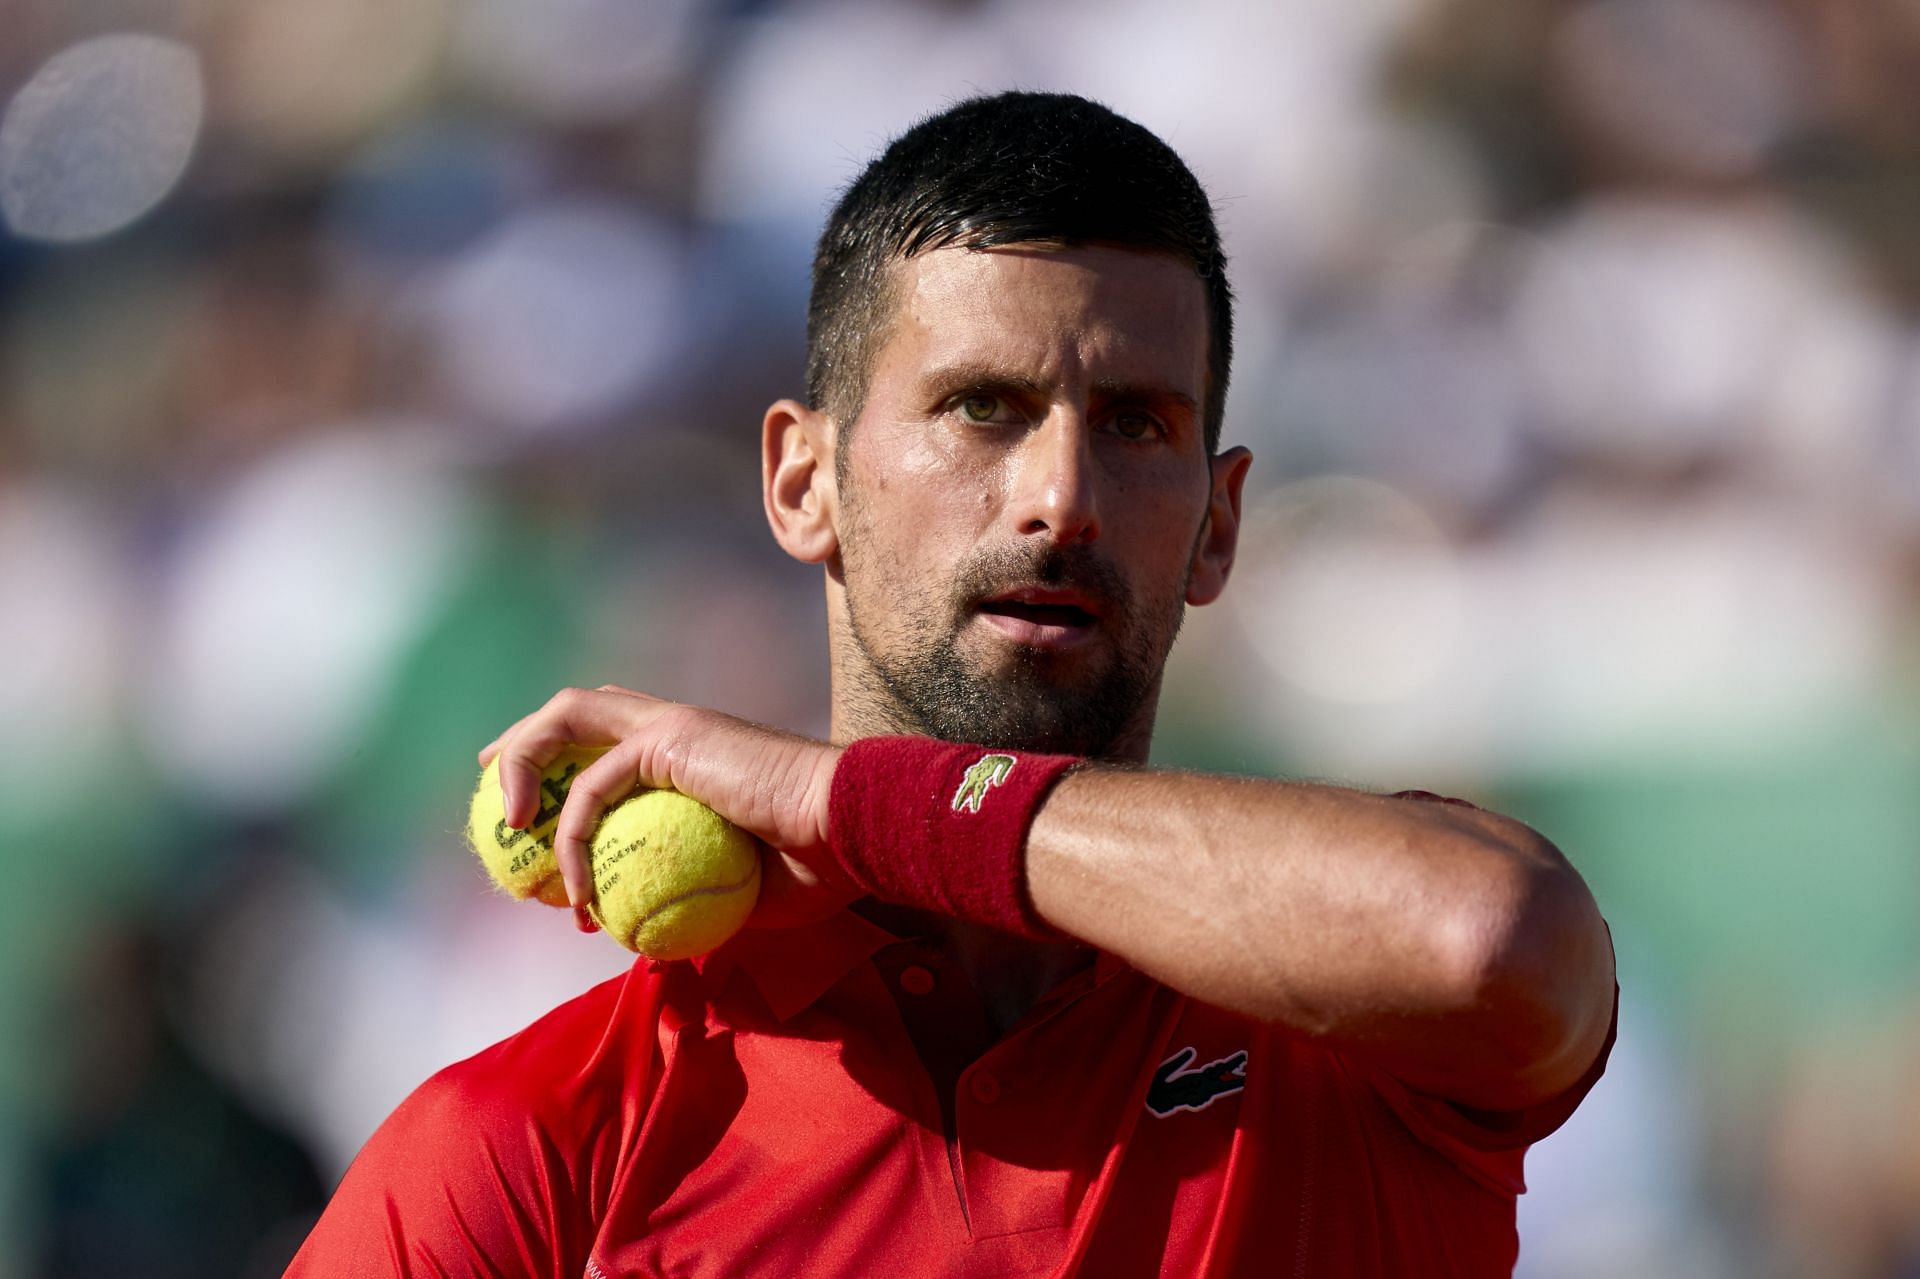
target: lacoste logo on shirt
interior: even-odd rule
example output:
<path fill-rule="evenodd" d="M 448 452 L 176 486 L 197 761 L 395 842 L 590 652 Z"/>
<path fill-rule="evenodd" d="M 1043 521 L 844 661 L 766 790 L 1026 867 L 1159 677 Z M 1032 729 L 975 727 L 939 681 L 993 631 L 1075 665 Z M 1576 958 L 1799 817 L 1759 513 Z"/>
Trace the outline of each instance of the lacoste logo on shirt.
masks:
<path fill-rule="evenodd" d="M 1158 1117 L 1167 1117 L 1181 1110 L 1196 1111 L 1202 1110 L 1220 1098 L 1243 1090 L 1246 1082 L 1244 1068 L 1249 1054 L 1243 1050 L 1193 1069 L 1186 1069 L 1198 1054 L 1194 1047 L 1184 1047 L 1165 1060 L 1156 1071 L 1145 1101 L 1147 1109 Z"/>
<path fill-rule="evenodd" d="M 988 753 L 967 769 L 951 803 L 952 811 L 978 813 L 989 789 L 1004 783 L 1017 762 L 1016 756 Z"/>

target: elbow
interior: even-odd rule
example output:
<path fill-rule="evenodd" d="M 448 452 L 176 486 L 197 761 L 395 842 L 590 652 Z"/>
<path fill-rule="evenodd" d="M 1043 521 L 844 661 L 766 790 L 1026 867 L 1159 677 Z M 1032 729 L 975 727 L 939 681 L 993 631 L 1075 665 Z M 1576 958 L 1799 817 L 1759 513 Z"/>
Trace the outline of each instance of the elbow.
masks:
<path fill-rule="evenodd" d="M 1577 1081 L 1598 1055 L 1612 1014 L 1613 956 L 1605 925 L 1582 878 L 1548 842 L 1527 830 L 1520 856 L 1507 851 L 1452 921 L 1440 946 L 1450 984 L 1446 998 L 1474 1027 L 1481 1076 L 1499 1108 L 1517 1108 L 1557 1094 Z"/>

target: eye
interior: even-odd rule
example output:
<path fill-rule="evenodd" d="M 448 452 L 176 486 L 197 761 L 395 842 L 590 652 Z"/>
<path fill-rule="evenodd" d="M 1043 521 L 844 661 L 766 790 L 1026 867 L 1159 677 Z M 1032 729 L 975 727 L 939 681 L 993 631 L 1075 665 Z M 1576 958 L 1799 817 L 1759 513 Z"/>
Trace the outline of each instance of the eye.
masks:
<path fill-rule="evenodd" d="M 1145 440 L 1158 432 L 1159 424 L 1151 414 L 1137 410 L 1124 410 L 1111 417 L 1109 426 L 1116 434 L 1133 441 Z"/>
<path fill-rule="evenodd" d="M 987 394 L 972 394 L 959 401 L 958 408 L 961 415 L 971 422 L 984 423 L 994 421 L 999 415 L 1002 403 L 999 397 Z"/>

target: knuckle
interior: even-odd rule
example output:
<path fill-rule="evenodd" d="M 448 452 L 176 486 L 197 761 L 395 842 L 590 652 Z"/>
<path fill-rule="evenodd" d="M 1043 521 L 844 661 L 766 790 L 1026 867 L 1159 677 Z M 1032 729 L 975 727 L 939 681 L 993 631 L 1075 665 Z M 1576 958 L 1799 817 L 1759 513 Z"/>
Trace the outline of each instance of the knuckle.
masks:
<path fill-rule="evenodd" d="M 573 822 L 584 820 L 606 802 L 609 792 L 605 770 L 599 766 L 604 762 L 604 757 L 577 774 L 570 786 L 565 811 L 566 817 Z"/>
<path fill-rule="evenodd" d="M 662 738 L 658 748 L 661 770 L 667 777 L 672 778 L 679 776 L 681 769 L 691 760 L 691 747 L 685 736 L 678 733 L 669 733 Z"/>
<path fill-rule="evenodd" d="M 692 707 L 677 706 L 661 715 L 657 722 L 656 751 L 661 770 L 669 777 L 679 777 L 683 768 L 691 761 L 700 725 L 700 713 Z"/>

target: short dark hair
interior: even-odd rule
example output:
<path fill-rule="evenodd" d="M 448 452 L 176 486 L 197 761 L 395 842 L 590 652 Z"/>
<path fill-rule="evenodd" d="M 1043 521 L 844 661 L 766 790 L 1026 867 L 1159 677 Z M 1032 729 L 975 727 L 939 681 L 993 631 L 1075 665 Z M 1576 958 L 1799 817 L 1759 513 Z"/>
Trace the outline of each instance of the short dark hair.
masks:
<path fill-rule="evenodd" d="M 811 406 L 835 416 L 843 431 L 858 416 L 867 395 L 874 357 L 883 342 L 896 304 L 890 285 L 892 265 L 924 252 L 956 244 L 977 249 L 1016 244 L 1105 245 L 1168 253 L 1192 264 L 1205 287 L 1209 325 L 1204 430 L 1207 451 L 1217 452 L 1231 360 L 1232 298 L 1212 208 L 1200 184 L 1177 154 L 1151 131 L 1099 104 L 1074 95 L 1012 92 L 966 100 L 915 125 L 872 161 L 841 197 L 822 232 L 814 261 L 808 320 L 807 392 Z"/>

